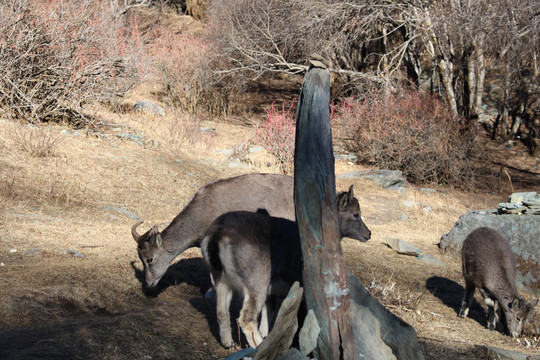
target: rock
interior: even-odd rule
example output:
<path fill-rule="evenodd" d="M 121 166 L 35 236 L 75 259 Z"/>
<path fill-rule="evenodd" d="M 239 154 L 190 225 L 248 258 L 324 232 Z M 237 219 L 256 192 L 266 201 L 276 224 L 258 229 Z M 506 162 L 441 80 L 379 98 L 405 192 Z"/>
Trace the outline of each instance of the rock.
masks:
<path fill-rule="evenodd" d="M 404 187 L 406 181 L 402 174 L 401 170 L 390 170 L 382 169 L 380 170 L 374 170 L 351 172 L 343 174 L 336 176 L 340 179 L 361 178 L 365 178 L 372 179 L 377 185 L 394 190 L 398 190 Z"/>
<path fill-rule="evenodd" d="M 343 160 L 348 162 L 355 163 L 358 161 L 358 156 L 353 154 L 344 154 L 334 153 L 335 160 Z"/>
<path fill-rule="evenodd" d="M 535 198 L 531 199 L 523 200 L 523 204 L 528 207 L 540 207 L 540 199 L 538 198 Z"/>
<path fill-rule="evenodd" d="M 280 354 L 286 351 L 291 345 L 295 334 L 298 328 L 298 322 L 297 315 L 303 294 L 303 289 L 297 281 L 292 286 L 287 296 L 280 307 L 274 326 L 268 335 L 258 347 L 258 351 L 254 359 L 274 359 Z"/>
<path fill-rule="evenodd" d="M 524 215 L 540 215 L 540 206 L 530 206 L 524 211 Z"/>
<path fill-rule="evenodd" d="M 148 114 L 152 114 L 157 115 L 164 116 L 166 113 L 164 108 L 152 101 L 148 100 L 138 100 L 134 106 L 135 111 L 144 112 Z"/>
<path fill-rule="evenodd" d="M 265 150 L 264 149 L 262 146 L 255 145 L 257 146 L 250 146 L 249 148 L 249 152 L 252 153 L 259 153 Z"/>
<path fill-rule="evenodd" d="M 27 251 L 25 255 L 32 255 L 41 251 L 41 249 L 37 249 L 38 248 L 34 249 L 31 249 Z"/>
<path fill-rule="evenodd" d="M 201 132 L 214 133 L 216 130 L 216 128 L 212 126 L 203 126 L 199 128 Z"/>
<path fill-rule="evenodd" d="M 391 238 L 385 238 L 385 244 L 400 254 L 413 256 L 417 256 L 421 254 L 422 250 L 412 245 L 401 239 Z"/>
<path fill-rule="evenodd" d="M 61 135 L 66 135 L 81 136 L 81 133 L 79 131 L 70 129 L 65 129 L 61 131 L 60 132 Z"/>
<path fill-rule="evenodd" d="M 309 360 L 309 358 L 302 354 L 298 349 L 294 348 L 291 348 L 286 351 L 274 359 L 277 360 Z"/>
<path fill-rule="evenodd" d="M 514 351 L 506 350 L 494 347 L 484 346 L 485 351 L 487 356 L 488 354 L 489 359 L 498 360 L 540 360 L 540 356 L 535 356 L 529 355 Z"/>
<path fill-rule="evenodd" d="M 302 355 L 306 356 L 313 352 L 317 345 L 317 339 L 321 330 L 315 315 L 312 309 L 310 309 L 305 319 L 301 330 L 299 334 L 299 342 L 301 353 Z"/>
<path fill-rule="evenodd" d="M 536 197 L 537 193 L 535 192 L 517 192 L 519 193 L 515 193 L 511 194 L 508 201 L 511 203 L 523 203 L 523 202 L 528 200 L 532 200 Z"/>
<path fill-rule="evenodd" d="M 485 226 L 492 228 L 500 232 L 502 236 L 508 240 L 513 251 L 516 255 L 517 265 L 517 271 L 516 282 L 518 287 L 523 291 L 529 292 L 540 297 L 540 241 L 540 216 L 536 215 L 517 215 L 501 214 L 496 210 L 481 210 L 479 211 L 470 211 L 460 217 L 455 226 L 441 237 L 439 245 L 442 251 L 456 257 L 460 257 L 462 244 L 464 240 L 474 229 Z"/>
<path fill-rule="evenodd" d="M 85 256 L 79 252 L 78 252 L 74 250 L 68 249 L 64 250 L 69 254 L 73 256 L 73 257 L 77 257 L 82 258 Z"/>
<path fill-rule="evenodd" d="M 511 194 L 507 202 L 498 204 L 498 209 L 499 213 L 508 214 L 515 214 L 540 215 L 540 196 L 535 192 L 520 192 Z"/>
<path fill-rule="evenodd" d="M 107 206 L 100 209 L 101 210 L 118 212 L 125 215 L 129 217 L 130 219 L 139 221 L 142 220 L 141 218 L 129 211 L 125 209 L 112 206 Z"/>
<path fill-rule="evenodd" d="M 143 144 L 144 146 L 144 139 L 142 136 L 134 134 L 128 133 L 119 133 L 115 135 L 120 138 L 125 139 L 131 140 L 142 146 Z"/>
<path fill-rule="evenodd" d="M 417 256 L 417 259 L 421 261 L 425 262 L 429 264 L 438 266 L 445 267 L 445 264 L 440 260 L 434 256 L 429 254 L 424 254 Z"/>
<path fill-rule="evenodd" d="M 519 203 L 499 203 L 498 206 L 499 212 L 509 214 L 520 214 L 524 212 L 527 208 L 521 205 L 523 204 Z"/>
<path fill-rule="evenodd" d="M 244 163 L 241 161 L 237 159 L 232 159 L 234 160 L 229 161 L 228 166 L 231 168 L 250 168 L 250 166 L 248 164 Z"/>
<path fill-rule="evenodd" d="M 407 207 L 411 208 L 419 205 L 420 204 L 414 201 L 412 201 L 407 200 L 402 203 Z"/>
<path fill-rule="evenodd" d="M 351 317 L 353 317 L 352 323 L 354 327 L 354 332 L 357 338 L 362 339 L 363 346 L 362 349 L 362 353 L 358 355 L 357 359 L 386 360 L 396 360 L 400 358 L 393 353 L 393 349 L 386 342 L 387 333 L 382 333 L 382 325 L 380 320 L 369 307 L 364 306 L 355 301 L 351 301 L 350 305 L 351 309 Z M 412 358 L 404 357 L 406 359 L 410 359 Z M 424 359 L 418 357 L 415 359 Z M 412 348 L 414 345 L 410 344 Z"/>

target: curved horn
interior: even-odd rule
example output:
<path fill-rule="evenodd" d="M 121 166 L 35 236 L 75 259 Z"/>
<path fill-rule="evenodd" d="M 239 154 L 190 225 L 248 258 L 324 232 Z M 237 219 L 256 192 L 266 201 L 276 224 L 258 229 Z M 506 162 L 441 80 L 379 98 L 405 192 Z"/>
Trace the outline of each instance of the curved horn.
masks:
<path fill-rule="evenodd" d="M 131 231 L 133 237 L 138 244 L 140 236 L 136 230 L 138 226 L 142 224 L 145 221 L 139 221 L 132 226 Z"/>

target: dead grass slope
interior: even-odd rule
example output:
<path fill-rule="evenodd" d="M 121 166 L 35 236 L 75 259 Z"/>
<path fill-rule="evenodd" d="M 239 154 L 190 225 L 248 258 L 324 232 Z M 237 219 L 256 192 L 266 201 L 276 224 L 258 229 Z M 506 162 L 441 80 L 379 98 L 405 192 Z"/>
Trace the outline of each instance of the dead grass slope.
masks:
<path fill-rule="evenodd" d="M 204 123 L 216 129 L 207 133 L 190 132 L 189 123 L 180 122 L 176 116 L 156 117 L 131 113 L 120 115 L 105 114 L 113 125 L 96 132 L 77 132 L 58 126 L 41 129 L 58 141 L 51 156 L 36 158 L 20 148 L 13 134 L 31 131 L 28 126 L 0 120 L 0 359 L 38 358 L 73 359 L 220 359 L 231 352 L 219 347 L 213 303 L 203 297 L 210 283 L 198 249 L 189 250 L 171 267 L 157 296 L 146 297 L 141 290 L 141 268 L 130 232 L 134 214 L 143 219 L 146 226 L 168 223 L 189 200 L 197 188 L 208 181 L 245 172 L 273 171 L 269 158 L 260 154 L 251 160 L 251 168 L 229 168 L 226 155 L 219 151 L 246 143 L 253 134 L 249 127 L 224 122 Z M 457 319 L 456 313 L 463 291 L 458 260 L 439 254 L 437 244 L 442 233 L 450 229 L 461 214 L 470 209 L 493 208 L 501 199 L 497 194 L 469 194 L 443 189 L 428 194 L 410 186 L 404 194 L 380 188 L 365 180 L 353 180 L 367 223 L 373 233 L 372 241 L 365 243 L 343 240 L 346 264 L 382 303 L 416 328 L 427 359 L 487 359 L 476 345 L 488 345 L 540 355 L 540 350 L 485 328 L 482 309 L 477 305 L 468 320 Z M 429 265 L 414 258 L 397 255 L 383 244 L 385 237 L 399 237 L 444 261 L 445 267 Z M 360 170 L 358 166 L 337 162 L 336 173 Z M 421 205 L 406 207 L 404 200 L 428 205 L 434 210 L 427 214 Z M 338 189 L 346 189 L 351 181 L 338 181 Z"/>

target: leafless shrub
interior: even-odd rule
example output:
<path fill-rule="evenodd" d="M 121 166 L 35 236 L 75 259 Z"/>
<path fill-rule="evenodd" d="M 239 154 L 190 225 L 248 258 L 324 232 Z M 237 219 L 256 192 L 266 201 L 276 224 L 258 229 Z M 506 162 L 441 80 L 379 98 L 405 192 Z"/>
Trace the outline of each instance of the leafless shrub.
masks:
<path fill-rule="evenodd" d="M 186 145 L 205 145 L 207 139 L 205 135 L 201 130 L 201 118 L 197 116 L 186 114 L 174 114 L 176 115 L 167 119 L 164 137 L 164 141 L 169 151 L 175 154 L 180 152 L 184 149 Z"/>
<path fill-rule="evenodd" d="M 76 125 L 83 125 L 89 121 L 83 110 L 84 105 L 96 100 L 112 101 L 122 95 L 133 83 L 136 74 L 134 60 L 137 50 L 127 30 L 123 27 L 119 17 L 119 10 L 106 1 L 74 0 L 63 1 L 55 0 L 44 2 L 33 0 L 8 0 L 0 3 L 0 91 L 0 105 L 11 117 L 24 119 L 32 123 L 38 123 L 44 121 L 67 121 Z"/>
<path fill-rule="evenodd" d="M 57 145 L 62 141 L 61 135 L 50 130 L 48 126 L 40 125 L 30 125 L 26 126 L 14 126 L 13 129 L 12 134 L 14 142 L 24 151 L 35 157 L 44 157 L 53 156 L 55 153 Z"/>
<path fill-rule="evenodd" d="M 237 159 L 244 162 L 248 162 L 248 156 L 250 152 L 250 143 L 248 142 L 243 142 L 243 143 L 233 146 L 232 151 L 231 158 Z"/>
<path fill-rule="evenodd" d="M 213 69 L 219 67 L 218 59 L 214 53 L 209 39 L 202 35 L 195 35 L 183 33 L 178 33 L 165 27 L 154 27 L 149 37 L 153 39 L 147 49 L 148 55 L 156 66 L 158 79 L 166 84 L 168 102 L 186 113 L 202 115 L 206 114 L 219 115 L 228 114 L 229 108 L 229 98 L 234 88 L 228 81 L 219 81 L 213 74 Z"/>
<path fill-rule="evenodd" d="M 357 154 L 360 162 L 375 165 L 384 168 L 401 170 L 409 182 L 416 183 L 436 183 L 465 188 L 473 184 L 475 176 L 472 160 L 475 153 L 474 131 L 462 121 L 454 118 L 445 106 L 437 99 L 424 94 L 414 92 L 392 95 L 385 95 L 377 92 L 368 95 L 362 100 L 350 98 L 342 103 L 335 112 L 336 121 L 347 124 L 351 130 L 350 138 L 346 141 L 349 149 Z"/>

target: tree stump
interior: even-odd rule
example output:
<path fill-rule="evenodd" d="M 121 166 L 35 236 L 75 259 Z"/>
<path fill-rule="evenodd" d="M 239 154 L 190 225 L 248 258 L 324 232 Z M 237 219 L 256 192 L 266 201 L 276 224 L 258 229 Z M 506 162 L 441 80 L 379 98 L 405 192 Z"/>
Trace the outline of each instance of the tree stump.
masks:
<path fill-rule="evenodd" d="M 359 282 L 353 284 L 353 297 L 350 290 L 339 237 L 335 185 L 334 162 L 329 110 L 330 78 L 329 72 L 314 62 L 305 76 L 298 106 L 295 154 L 295 192 L 294 197 L 297 220 L 301 239 L 304 265 L 303 284 L 307 307 L 313 310 L 321 329 L 314 355 L 320 359 L 423 359 L 414 329 L 404 322 L 395 317 L 365 291 Z"/>

